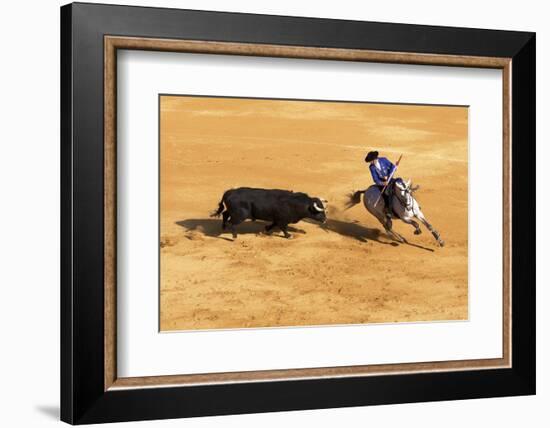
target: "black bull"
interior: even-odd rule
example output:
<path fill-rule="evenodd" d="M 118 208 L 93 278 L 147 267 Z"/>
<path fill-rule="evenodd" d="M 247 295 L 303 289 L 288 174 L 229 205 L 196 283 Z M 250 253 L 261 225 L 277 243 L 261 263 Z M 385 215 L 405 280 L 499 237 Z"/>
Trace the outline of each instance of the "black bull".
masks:
<path fill-rule="evenodd" d="M 290 237 L 287 228 L 288 224 L 297 223 L 306 217 L 322 223 L 326 221 L 325 206 L 320 198 L 313 198 L 304 193 L 273 189 L 243 188 L 227 190 L 223 196 L 216 211 L 211 214 L 214 218 L 221 214 L 223 219 L 222 229 L 226 230 L 228 223 L 234 239 L 238 236 L 234 227 L 247 219 L 268 221 L 272 223 L 266 227 L 266 232 L 271 232 L 275 226 L 280 228 L 286 238 Z"/>

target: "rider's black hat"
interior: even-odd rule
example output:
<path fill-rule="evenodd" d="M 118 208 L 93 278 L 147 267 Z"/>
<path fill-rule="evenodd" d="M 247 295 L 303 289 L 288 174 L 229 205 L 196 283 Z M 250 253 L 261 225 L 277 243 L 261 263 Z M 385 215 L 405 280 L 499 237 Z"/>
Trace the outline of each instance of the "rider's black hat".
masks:
<path fill-rule="evenodd" d="M 377 151 L 370 151 L 365 158 L 365 162 L 370 162 L 378 158 L 379 152 Z"/>

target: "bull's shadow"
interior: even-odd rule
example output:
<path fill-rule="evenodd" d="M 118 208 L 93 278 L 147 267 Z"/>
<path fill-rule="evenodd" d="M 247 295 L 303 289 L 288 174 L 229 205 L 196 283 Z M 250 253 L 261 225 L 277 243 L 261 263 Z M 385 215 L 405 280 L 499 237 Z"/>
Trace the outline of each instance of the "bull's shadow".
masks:
<path fill-rule="evenodd" d="M 230 230 L 222 231 L 222 222 L 220 219 L 204 218 L 198 219 L 187 219 L 175 222 L 187 231 L 197 231 L 209 237 L 220 238 L 230 240 L 232 239 L 221 236 L 223 234 L 228 234 L 231 236 Z M 246 221 L 236 226 L 235 227 L 238 235 L 247 234 L 257 234 L 265 232 L 265 228 L 270 222 L 256 221 Z M 299 233 L 306 234 L 304 230 L 289 226 L 287 230 L 291 233 Z M 278 236 L 278 229 L 274 229 L 272 236 Z"/>
<path fill-rule="evenodd" d="M 354 222 L 349 222 L 333 219 L 328 219 L 326 223 L 320 224 L 306 218 L 304 221 L 318 226 L 326 232 L 332 232 L 364 242 L 372 240 L 383 244 L 397 246 L 398 244 L 394 242 L 389 242 L 379 239 L 383 235 L 379 229 L 369 228 Z M 222 223 L 220 219 L 206 218 L 193 218 L 175 222 L 187 231 L 196 231 L 210 237 L 232 240 L 222 235 L 230 234 L 230 231 L 223 231 L 221 225 Z M 246 221 L 236 226 L 237 234 L 258 234 L 265 232 L 265 226 L 271 223 L 260 221 Z M 299 233 L 306 234 L 304 230 L 289 226 L 287 230 L 291 233 Z M 276 228 L 272 236 L 278 236 L 278 231 Z"/>

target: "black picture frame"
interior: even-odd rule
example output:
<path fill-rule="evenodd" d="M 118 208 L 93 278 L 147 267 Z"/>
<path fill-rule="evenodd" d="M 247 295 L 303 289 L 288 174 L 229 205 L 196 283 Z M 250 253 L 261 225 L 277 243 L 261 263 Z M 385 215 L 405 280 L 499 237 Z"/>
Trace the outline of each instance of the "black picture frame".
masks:
<path fill-rule="evenodd" d="M 355 406 L 535 394 L 535 33 L 244 14 L 76 3 L 61 7 L 61 420 L 77 424 Z M 522 210 L 512 210 L 512 368 L 456 371 L 357 377 L 119 390 L 104 391 L 104 241 L 104 157 L 103 144 L 104 130 L 103 67 L 105 35 L 288 45 L 456 55 L 503 57 L 512 58 L 512 206 L 520 206 Z"/>

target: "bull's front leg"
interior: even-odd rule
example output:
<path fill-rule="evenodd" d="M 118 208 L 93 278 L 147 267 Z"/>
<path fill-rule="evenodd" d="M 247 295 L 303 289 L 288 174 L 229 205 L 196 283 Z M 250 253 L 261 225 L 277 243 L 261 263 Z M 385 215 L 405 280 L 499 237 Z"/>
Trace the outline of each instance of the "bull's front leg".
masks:
<path fill-rule="evenodd" d="M 266 226 L 265 228 L 265 232 L 269 234 L 271 233 L 273 229 L 276 225 L 276 223 L 274 222 L 271 224 Z"/>
<path fill-rule="evenodd" d="M 287 227 L 289 225 L 285 224 L 279 224 L 279 227 L 284 234 L 284 237 L 288 239 L 292 237 L 291 236 L 288 232 Z"/>

